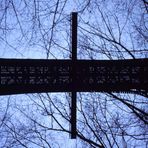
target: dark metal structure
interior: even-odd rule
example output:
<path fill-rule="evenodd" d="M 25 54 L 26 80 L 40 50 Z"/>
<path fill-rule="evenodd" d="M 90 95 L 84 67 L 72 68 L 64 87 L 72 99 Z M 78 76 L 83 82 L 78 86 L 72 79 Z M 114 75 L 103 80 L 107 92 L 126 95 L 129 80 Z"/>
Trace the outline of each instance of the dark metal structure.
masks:
<path fill-rule="evenodd" d="M 7 95 L 16 94 L 31 93 L 54 92 L 71 92 L 72 96 L 71 105 L 71 138 L 76 138 L 77 133 L 76 128 L 76 106 L 77 102 L 76 97 L 76 92 L 134 92 L 143 94 L 144 93 L 148 94 L 148 59 L 142 59 L 120 60 L 77 60 L 77 14 L 75 11 L 72 15 L 72 42 L 71 40 L 72 48 L 72 60 L 58 60 L 20 59 L 0 59 L 0 95 Z"/>
<path fill-rule="evenodd" d="M 77 98 L 76 100 L 77 96 L 76 89 L 77 88 L 76 81 L 77 81 L 75 75 L 76 68 L 77 54 L 77 28 L 78 24 L 77 20 L 78 22 L 77 15 L 79 15 L 75 12 L 73 12 L 72 15 L 72 22 L 71 27 L 72 25 L 71 34 L 71 47 L 72 45 L 71 49 L 72 53 L 71 55 L 72 65 L 70 69 L 73 70 L 69 73 L 71 73 L 71 79 L 72 77 L 71 81 L 72 86 L 70 86 L 73 90 L 71 92 L 71 121 L 70 119 L 71 125 L 71 138 L 74 139 L 76 138 L 77 132 L 76 125 L 77 121 L 76 123 L 77 116 L 76 112 L 77 108 Z"/>
<path fill-rule="evenodd" d="M 88 60 L 76 60 L 74 64 L 72 60 L 45 60 L 23 59 L 0 59 L 0 95 L 18 94 L 27 93 L 55 92 L 94 92 L 92 91 L 101 92 L 129 92 L 133 90 L 137 90 L 141 91 L 143 90 L 148 91 L 148 59 L 123 60 L 98 60 L 94 61 Z"/>

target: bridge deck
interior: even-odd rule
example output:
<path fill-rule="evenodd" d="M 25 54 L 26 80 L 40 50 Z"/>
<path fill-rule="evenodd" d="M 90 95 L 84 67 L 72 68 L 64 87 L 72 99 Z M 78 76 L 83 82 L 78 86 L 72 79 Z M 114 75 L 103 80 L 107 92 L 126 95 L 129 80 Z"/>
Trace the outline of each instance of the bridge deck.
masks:
<path fill-rule="evenodd" d="M 70 92 L 74 91 L 79 92 L 94 92 L 92 91 L 101 92 L 130 92 L 133 90 L 143 90 L 148 91 L 148 59 L 124 60 L 76 60 L 73 64 L 71 60 L 48 60 L 26 59 L 0 59 L 0 95 L 15 94 L 30 93 L 53 92 Z M 74 70 L 74 75 L 73 72 L 73 68 Z M 75 83 L 75 85 L 72 84 Z"/>

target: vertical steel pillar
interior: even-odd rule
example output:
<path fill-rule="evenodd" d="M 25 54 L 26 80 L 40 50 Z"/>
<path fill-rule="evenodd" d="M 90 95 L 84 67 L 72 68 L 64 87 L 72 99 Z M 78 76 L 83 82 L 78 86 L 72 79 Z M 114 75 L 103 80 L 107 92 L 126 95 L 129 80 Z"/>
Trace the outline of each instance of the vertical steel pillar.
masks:
<path fill-rule="evenodd" d="M 76 108 L 77 104 L 76 95 L 75 88 L 76 86 L 75 81 L 76 83 L 75 78 L 75 62 L 77 59 L 77 12 L 72 12 L 72 25 L 71 30 L 72 28 L 71 34 L 72 32 L 71 36 L 72 40 L 71 39 L 72 45 L 72 64 L 73 62 L 72 67 L 72 86 L 74 91 L 72 92 L 71 105 L 71 139 L 75 139 L 77 134 L 76 125 L 76 117 L 77 119 L 76 112 Z"/>

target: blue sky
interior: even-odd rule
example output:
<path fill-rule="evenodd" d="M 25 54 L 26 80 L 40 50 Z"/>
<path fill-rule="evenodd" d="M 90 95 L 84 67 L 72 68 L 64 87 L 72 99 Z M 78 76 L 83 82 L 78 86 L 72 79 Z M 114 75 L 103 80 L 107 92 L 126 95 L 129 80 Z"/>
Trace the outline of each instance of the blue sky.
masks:
<path fill-rule="evenodd" d="M 32 1 L 27 0 L 25 1 L 18 0 L 8 1 L 0 0 L 0 58 L 50 59 L 70 59 L 71 44 L 70 41 L 70 27 L 71 11 L 78 11 L 78 59 L 109 59 L 115 59 L 148 58 L 148 49 L 146 28 L 148 24 L 146 23 L 147 16 L 145 12 L 143 4 L 137 0 L 120 0 L 112 1 L 92 0 L 94 1 L 77 0 L 57 1 L 59 0 L 47 1 L 38 0 Z M 79 139 L 75 140 L 71 140 L 69 134 L 64 134 L 60 132 L 47 130 L 47 128 L 42 128 L 37 124 L 34 123 L 30 118 L 34 119 L 50 128 L 52 121 L 53 121 L 55 128 L 59 127 L 54 119 L 48 115 L 45 109 L 47 107 L 49 113 L 53 113 L 54 115 L 68 131 L 69 127 L 69 123 L 60 115 L 58 108 L 63 112 L 66 118 L 66 113 L 69 113 L 69 108 L 70 98 L 68 93 L 49 94 L 31 94 L 7 96 L 1 96 L 0 102 L 1 106 L 0 108 L 1 120 L 6 115 L 5 123 L 1 127 L 1 135 L 7 133 L 10 138 L 5 144 L 12 143 L 16 136 L 10 129 L 14 129 L 23 135 L 32 140 L 31 136 L 38 136 L 32 133 L 31 128 L 33 127 L 42 134 L 44 138 L 51 142 L 48 143 L 54 144 L 51 147 L 73 148 L 78 147 L 83 147 L 80 143 Z M 108 147 L 109 145 L 107 138 L 113 139 L 108 127 L 117 127 L 116 121 L 117 119 L 127 134 L 124 137 L 129 147 L 134 147 L 134 145 L 141 146 L 144 142 L 141 140 L 133 140 L 129 135 L 133 132 L 136 136 L 133 138 L 147 138 L 147 134 L 146 126 L 133 115 L 130 109 L 106 93 L 78 93 L 78 127 L 80 132 L 81 132 L 88 138 L 98 142 L 97 136 L 101 136 L 105 139 L 104 142 Z M 138 95 L 124 94 L 115 94 L 118 96 L 144 110 L 146 110 L 146 98 Z M 97 134 L 96 138 L 90 129 L 87 125 L 83 111 L 84 111 L 89 123 Z M 116 140 L 118 144 L 125 141 L 122 138 L 117 136 Z M 108 133 L 107 136 L 97 127 L 99 126 Z M 31 142 L 29 142 L 28 147 L 38 147 Z M 115 133 L 121 134 L 120 128 L 116 128 L 119 129 Z M 57 106 L 57 108 L 52 104 L 51 99 Z M 22 140 L 27 146 L 27 140 Z M 100 124 L 103 120 L 106 124 Z M 94 116 L 93 111 L 98 113 Z M 107 118 L 107 122 L 105 119 L 104 114 Z M 28 119 L 26 115 L 31 116 Z M 45 141 L 45 147 L 48 147 Z M 40 140 L 38 144 L 42 144 Z M 117 147 L 116 143 L 113 147 Z M 128 127 L 128 122 L 131 125 Z"/>

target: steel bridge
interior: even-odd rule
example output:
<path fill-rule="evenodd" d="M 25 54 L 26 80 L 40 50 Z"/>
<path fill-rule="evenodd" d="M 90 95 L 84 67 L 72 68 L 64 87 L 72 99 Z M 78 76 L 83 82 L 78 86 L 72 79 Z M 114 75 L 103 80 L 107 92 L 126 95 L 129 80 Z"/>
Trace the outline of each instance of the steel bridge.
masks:
<path fill-rule="evenodd" d="M 148 96 L 148 59 L 142 59 L 120 60 L 77 60 L 77 12 L 72 12 L 72 19 L 71 30 L 72 60 L 59 60 L 27 59 L 0 59 L 0 95 L 22 94 L 27 93 L 32 93 L 55 92 L 71 92 L 71 120 L 70 118 L 71 128 L 70 132 L 71 134 L 71 138 L 76 138 L 77 133 L 76 122 L 76 111 L 77 105 L 76 92 L 121 92 L 136 93 Z"/>
<path fill-rule="evenodd" d="M 54 92 L 74 92 L 72 91 L 79 92 L 131 92 L 135 90 L 140 91 L 148 91 L 148 59 L 116 60 L 98 60 L 94 61 L 90 60 L 76 60 L 74 63 L 70 60 L 54 60 L 20 59 L 0 59 L 0 95 L 18 94 L 27 93 L 31 93 Z"/>

